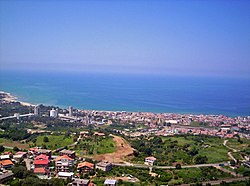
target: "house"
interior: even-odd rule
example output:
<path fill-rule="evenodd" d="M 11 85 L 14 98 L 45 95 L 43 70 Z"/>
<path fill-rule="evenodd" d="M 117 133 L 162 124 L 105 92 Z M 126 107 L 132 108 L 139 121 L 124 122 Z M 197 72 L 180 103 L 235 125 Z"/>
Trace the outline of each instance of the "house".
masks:
<path fill-rule="evenodd" d="M 55 159 L 56 172 L 70 172 L 70 166 L 71 168 L 74 164 L 74 159 L 71 158 L 66 155 L 62 155 L 64 156 L 60 156 Z"/>
<path fill-rule="evenodd" d="M 14 164 L 11 160 L 1 160 L 0 162 L 1 168 L 5 168 L 6 169 L 11 168 L 15 165 Z"/>
<path fill-rule="evenodd" d="M 38 149 L 36 152 L 37 156 L 38 155 L 42 154 L 48 156 L 50 160 L 52 153 L 52 151 L 51 150 L 43 149 Z"/>
<path fill-rule="evenodd" d="M 74 173 L 72 172 L 59 172 L 58 174 L 58 178 L 67 179 L 71 180 L 73 177 Z"/>
<path fill-rule="evenodd" d="M 80 163 L 78 164 L 77 168 L 78 172 L 83 173 L 88 173 L 93 171 L 94 169 L 94 164 L 90 163 L 85 161 L 86 162 Z"/>
<path fill-rule="evenodd" d="M 152 156 L 151 157 L 147 157 L 145 158 L 145 162 L 143 162 L 147 165 L 153 165 L 156 160 L 156 158 Z"/>
<path fill-rule="evenodd" d="M 59 152 L 60 156 L 66 155 L 71 158 L 74 159 L 75 159 L 76 155 L 75 157 L 75 151 L 72 151 L 64 149 L 65 150 L 62 150 Z"/>
<path fill-rule="evenodd" d="M 94 135 L 97 136 L 103 136 L 104 138 L 105 134 L 103 133 L 95 132 Z"/>
<path fill-rule="evenodd" d="M 34 148 L 30 148 L 29 150 L 29 154 L 31 154 L 35 156 L 41 155 L 41 154 L 45 155 L 49 157 L 50 160 L 52 153 L 52 151 L 51 150 L 43 149 Z"/>
<path fill-rule="evenodd" d="M 11 159 L 11 155 L 9 154 L 3 154 L 5 155 L 1 155 L 0 158 L 2 160 L 4 160 Z"/>
<path fill-rule="evenodd" d="M 15 159 L 20 159 L 28 157 L 27 156 L 27 152 L 22 152 L 20 151 L 16 153 L 13 157 Z"/>
<path fill-rule="evenodd" d="M 107 161 L 102 161 L 96 164 L 96 169 L 99 169 L 103 171 L 107 172 L 111 170 L 112 170 L 112 164 Z"/>
<path fill-rule="evenodd" d="M 89 186 L 90 182 L 88 179 L 74 179 L 73 183 L 72 181 L 72 186 Z"/>
<path fill-rule="evenodd" d="M 117 181 L 115 180 L 110 179 L 106 179 L 104 183 L 105 186 L 116 186 Z"/>
<path fill-rule="evenodd" d="M 80 134 L 80 138 L 84 138 L 89 136 L 89 132 L 87 131 L 81 131 Z"/>
<path fill-rule="evenodd" d="M 13 179 L 13 175 L 15 175 L 11 172 L 6 172 L 8 173 L 1 174 L 0 177 L 0 184 L 4 183 L 5 182 Z"/>
<path fill-rule="evenodd" d="M 40 155 L 35 158 L 34 165 L 34 173 L 37 174 L 49 174 L 49 168 L 48 170 L 49 160 L 49 156 L 47 156 L 43 154 Z"/>

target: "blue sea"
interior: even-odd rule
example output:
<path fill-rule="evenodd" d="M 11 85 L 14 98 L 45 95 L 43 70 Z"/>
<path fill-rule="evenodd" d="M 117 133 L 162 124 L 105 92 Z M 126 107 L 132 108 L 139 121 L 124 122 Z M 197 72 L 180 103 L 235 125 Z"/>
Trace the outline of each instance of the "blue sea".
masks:
<path fill-rule="evenodd" d="M 223 114 L 229 116 L 243 116 L 250 115 L 250 80 L 245 78 L 198 77 L 182 76 L 172 76 L 109 74 L 101 73 L 97 74 L 93 73 L 47 72 L 29 72 L 5 71 L 0 73 L 0 90 L 8 92 L 18 97 L 19 100 L 36 104 L 54 105 L 66 108 L 70 105 L 76 108 L 82 109 L 118 111 L 146 111 L 159 113 L 168 112 L 174 113 L 205 114 Z"/>

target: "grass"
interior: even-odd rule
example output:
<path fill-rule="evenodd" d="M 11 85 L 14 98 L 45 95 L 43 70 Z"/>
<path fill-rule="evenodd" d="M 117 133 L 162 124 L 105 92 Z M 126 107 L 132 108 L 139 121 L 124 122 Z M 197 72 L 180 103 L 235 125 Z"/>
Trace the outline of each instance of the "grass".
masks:
<path fill-rule="evenodd" d="M 99 137 L 95 138 L 93 137 L 90 137 L 83 139 L 75 148 L 74 150 L 76 150 L 77 154 L 84 155 L 101 154 L 103 154 L 115 152 L 116 148 L 116 146 L 115 142 L 114 142 L 112 137 Z"/>
<path fill-rule="evenodd" d="M 38 146 L 47 145 L 45 146 L 49 149 L 55 149 L 69 145 L 74 143 L 73 140 L 74 139 L 70 136 L 71 137 L 66 137 L 63 135 L 47 135 L 47 136 L 49 140 L 48 142 L 44 142 L 43 140 L 45 136 L 43 135 L 36 137 L 36 145 Z M 31 144 L 33 144 L 32 141 Z"/>
<path fill-rule="evenodd" d="M 238 140 L 236 139 L 229 139 L 227 143 L 228 146 L 234 149 L 239 150 L 243 150 L 247 148 L 249 145 L 250 147 L 250 140 L 245 139 L 241 139 L 243 143 L 238 142 Z"/>
<path fill-rule="evenodd" d="M 217 163 L 221 162 L 228 161 L 228 157 L 227 155 L 228 149 L 226 147 L 218 145 L 214 145 L 207 148 L 203 149 L 202 148 L 199 152 L 199 155 L 203 155 L 207 156 L 208 160 L 207 164 L 208 163 Z"/>
<path fill-rule="evenodd" d="M 192 168 L 176 170 L 173 170 L 175 177 L 176 177 L 183 180 L 183 183 L 193 183 L 205 181 L 212 180 L 214 180 L 222 178 L 228 178 L 233 176 L 229 174 L 212 167 L 203 167 L 201 168 Z"/>
<path fill-rule="evenodd" d="M 11 139 L 0 138 L 0 144 L 4 146 L 12 147 L 16 147 L 15 146 L 19 148 L 20 149 L 29 149 L 29 145 L 27 144 L 16 141 L 10 140 Z"/>

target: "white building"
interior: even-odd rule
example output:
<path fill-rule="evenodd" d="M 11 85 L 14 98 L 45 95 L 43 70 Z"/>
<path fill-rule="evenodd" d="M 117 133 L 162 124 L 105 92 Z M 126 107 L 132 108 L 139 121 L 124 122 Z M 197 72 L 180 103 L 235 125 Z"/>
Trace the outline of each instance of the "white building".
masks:
<path fill-rule="evenodd" d="M 50 117 L 52 117 L 56 118 L 58 115 L 58 111 L 56 110 L 54 110 L 54 107 L 51 111 L 50 109 Z"/>
<path fill-rule="evenodd" d="M 69 112 L 68 116 L 72 117 L 73 115 L 73 107 L 71 106 L 69 106 L 69 110 L 68 108 Z"/>
<path fill-rule="evenodd" d="M 39 106 L 37 104 L 34 108 L 34 115 L 37 115 L 35 116 L 39 115 Z"/>
<path fill-rule="evenodd" d="M 152 156 L 150 157 L 146 157 L 145 160 L 145 164 L 148 165 L 153 165 L 153 164 L 156 160 L 156 158 Z"/>

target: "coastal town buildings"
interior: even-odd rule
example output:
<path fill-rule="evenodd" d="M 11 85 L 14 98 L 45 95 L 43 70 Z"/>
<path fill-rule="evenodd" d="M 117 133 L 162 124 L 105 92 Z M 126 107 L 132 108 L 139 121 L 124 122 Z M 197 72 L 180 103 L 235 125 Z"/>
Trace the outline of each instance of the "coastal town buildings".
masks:
<path fill-rule="evenodd" d="M 56 172 L 70 172 L 70 168 L 74 166 L 74 159 L 71 158 L 66 155 L 62 155 L 64 156 L 60 156 L 55 159 L 55 162 Z"/>
<path fill-rule="evenodd" d="M 60 156 L 64 156 L 65 155 L 73 159 L 75 159 L 76 156 L 75 151 L 72 151 L 64 149 L 59 152 Z"/>

